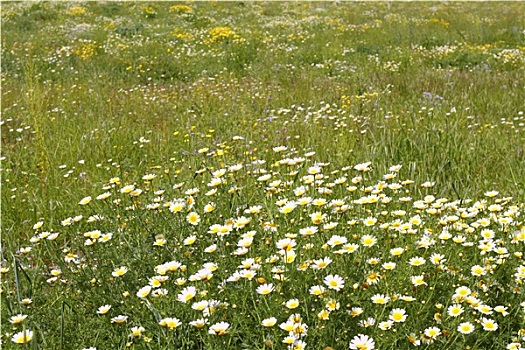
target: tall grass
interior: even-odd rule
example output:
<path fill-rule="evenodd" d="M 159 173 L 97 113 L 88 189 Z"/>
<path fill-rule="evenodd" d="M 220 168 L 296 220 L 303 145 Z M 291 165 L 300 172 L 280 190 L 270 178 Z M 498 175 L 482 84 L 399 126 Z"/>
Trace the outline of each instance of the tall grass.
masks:
<path fill-rule="evenodd" d="M 29 347 L 45 349 L 119 348 L 155 349 L 286 348 L 287 326 L 296 328 L 290 348 L 301 348 L 303 340 L 312 348 L 347 348 L 356 335 L 365 334 L 374 339 L 376 348 L 408 348 L 413 343 L 444 349 L 494 349 L 523 341 L 522 278 L 524 171 L 525 32 L 523 3 L 458 3 L 198 2 L 194 3 L 142 2 L 22 2 L 2 4 L 2 341 L 5 348 L 18 347 L 10 338 L 26 329 L 33 331 Z M 329 275 L 339 275 L 346 284 L 341 290 L 330 289 L 323 281 Z M 136 293 L 149 283 L 168 293 L 139 298 Z M 384 325 L 397 307 L 408 313 L 407 321 Z M 197 288 L 197 294 L 186 304 L 176 298 L 188 285 Z M 231 328 L 222 336 L 207 333 L 216 322 L 228 322 Z M 256 277 L 225 282 L 241 270 L 257 271 Z M 213 306 L 204 313 L 191 308 L 193 302 L 208 300 Z M 461 304 L 465 313 L 457 319 L 446 312 L 452 304 Z M 257 294 L 256 287 L 272 282 L 274 289 L 269 295 Z M 161 273 L 164 262 L 177 261 L 184 267 Z M 485 317 L 499 324 L 496 332 L 484 330 Z M 386 304 L 375 304 L 370 298 L 378 293 L 390 298 Z M 468 321 L 477 328 L 469 335 L 457 326 Z M 287 238 L 297 240 L 287 251 L 277 244 Z M 203 317 L 209 322 L 201 330 L 189 323 Z M 328 288 L 318 296 L 308 293 L 315 284 Z M 262 327 L 261 322 L 272 316 L 278 321 L 274 327 Z M 222 225 L 225 234 L 208 233 L 212 225 Z M 318 232 L 309 237 L 298 231 L 316 226 Z M 173 330 L 168 325 L 170 316 L 183 322 Z M 469 286 L 471 292 L 460 298 L 456 288 Z M 315 267 L 325 257 L 333 261 L 324 269 Z M 425 258 L 425 265 L 411 265 L 410 258 Z M 290 299 L 299 299 L 297 310 L 285 306 Z M 423 276 L 425 284 L 415 285 L 410 277 Z M 100 306 L 112 305 L 107 314 L 96 314 Z M 327 216 L 318 222 L 310 217 L 317 211 Z M 378 242 L 369 247 L 364 236 L 372 235 Z M 333 236 L 345 237 L 346 243 L 334 245 Z M 429 337 L 430 327 L 439 327 L 439 335 Z M 298 204 L 305 196 L 320 202 Z M 390 254 L 393 248 L 404 248 L 401 256 Z M 151 281 L 160 275 L 169 276 L 166 282 Z M 444 254 L 446 262 L 434 261 L 436 254 Z M 114 316 L 129 316 L 121 325 Z M 193 213 L 200 215 L 200 222 L 191 222 Z M 28 316 L 20 322 L 12 318 L 19 314 Z M 246 256 L 236 250 L 245 244 Z"/>

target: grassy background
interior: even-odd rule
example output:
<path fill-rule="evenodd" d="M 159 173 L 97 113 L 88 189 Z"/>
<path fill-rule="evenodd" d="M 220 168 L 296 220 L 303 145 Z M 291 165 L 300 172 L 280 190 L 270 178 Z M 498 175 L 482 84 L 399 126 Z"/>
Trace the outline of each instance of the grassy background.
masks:
<path fill-rule="evenodd" d="M 39 220 L 58 229 L 62 220 L 76 213 L 79 199 L 100 192 L 101 185 L 116 176 L 131 184 L 147 172 L 161 172 L 166 184 L 181 182 L 198 187 L 206 183 L 193 175 L 202 166 L 217 169 L 233 162 L 246 163 L 259 158 L 274 161 L 270 148 L 285 144 L 290 150 L 315 151 L 317 160 L 330 163 L 334 169 L 371 160 L 378 173 L 386 173 L 390 165 L 403 164 L 406 177 L 419 183 L 429 180 L 437 182 L 432 194 L 451 199 L 479 198 L 485 191 L 495 189 L 522 202 L 525 198 L 525 117 L 524 113 L 525 90 L 525 3 L 386 3 L 252 2 L 139 3 L 91 2 L 81 3 L 3 3 L 2 9 L 2 257 L 6 260 L 33 235 L 32 225 Z M 197 149 L 225 150 L 224 154 L 204 161 Z M 264 198 L 262 189 L 250 196 L 224 205 L 226 211 L 252 198 Z M 250 188 L 251 178 L 240 178 L 237 184 Z M 231 144 L 233 136 L 243 136 L 241 145 Z M 427 190 L 414 189 L 421 196 Z"/>

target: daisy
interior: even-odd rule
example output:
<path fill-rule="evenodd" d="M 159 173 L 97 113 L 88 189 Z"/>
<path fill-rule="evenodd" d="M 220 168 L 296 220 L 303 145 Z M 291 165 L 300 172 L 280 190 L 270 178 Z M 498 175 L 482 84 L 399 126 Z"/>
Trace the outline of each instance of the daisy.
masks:
<path fill-rule="evenodd" d="M 311 203 L 314 200 L 310 197 L 301 197 L 296 200 L 297 204 L 302 205 L 300 206 L 305 206 Z M 298 194 L 301 195 L 303 194 Z"/>
<path fill-rule="evenodd" d="M 165 318 L 161 320 L 160 319 L 159 324 L 162 326 L 167 327 L 170 329 L 174 329 L 178 327 L 182 324 L 179 319 L 175 318 Z"/>
<path fill-rule="evenodd" d="M 297 202 L 291 201 L 290 202 L 286 202 L 279 210 L 280 212 L 284 214 L 288 214 L 292 212 L 297 206 Z"/>
<path fill-rule="evenodd" d="M 391 329 L 393 322 L 391 321 L 383 321 L 378 324 L 378 326 L 380 329 L 385 331 Z"/>
<path fill-rule="evenodd" d="M 342 277 L 336 274 L 337 275 L 329 275 L 325 277 L 324 282 L 328 287 L 329 289 L 333 289 L 334 290 L 339 291 L 344 288 L 344 281 Z"/>
<path fill-rule="evenodd" d="M 464 299 L 470 306 L 477 309 L 481 312 L 485 314 L 490 314 L 492 313 L 492 309 L 486 305 L 482 305 L 481 300 L 477 298 L 473 295 L 470 295 Z M 464 300 L 460 298 L 457 300 L 461 301 Z"/>
<path fill-rule="evenodd" d="M 143 287 L 136 293 L 137 297 L 142 298 L 146 298 L 150 293 L 152 289 L 152 286 L 148 285 Z"/>
<path fill-rule="evenodd" d="M 363 309 L 359 307 L 353 307 L 349 312 L 350 316 L 355 317 L 356 317 L 362 314 L 363 313 Z"/>
<path fill-rule="evenodd" d="M 126 322 L 129 316 L 119 315 L 116 317 L 111 318 L 111 322 L 114 323 L 121 324 Z"/>
<path fill-rule="evenodd" d="M 507 307 L 499 305 L 494 308 L 494 312 L 495 311 L 502 314 L 503 316 L 507 316 L 509 314 L 507 310 Z"/>
<path fill-rule="evenodd" d="M 319 212 L 315 212 L 311 214 L 310 215 L 310 216 L 312 223 L 317 225 L 318 224 L 322 223 L 326 218 L 326 214 L 324 214 Z"/>
<path fill-rule="evenodd" d="M 101 194 L 96 197 L 97 200 L 103 200 L 108 198 L 112 195 L 111 194 L 110 192 L 106 192 Z"/>
<path fill-rule="evenodd" d="M 459 298 L 463 298 L 463 299 L 467 297 L 472 293 L 470 289 L 468 287 L 464 286 L 459 286 L 461 287 L 456 288 L 455 293 L 452 298 L 454 299 Z"/>
<path fill-rule="evenodd" d="M 294 323 L 292 332 L 297 335 L 301 337 L 306 336 L 307 334 L 308 328 L 307 324 L 298 322 Z"/>
<path fill-rule="evenodd" d="M 375 272 L 373 272 L 368 275 L 366 280 L 368 284 L 373 285 L 373 284 L 377 284 L 381 278 L 381 275 Z"/>
<path fill-rule="evenodd" d="M 166 296 L 168 294 L 168 290 L 163 288 L 161 288 L 154 290 L 151 294 L 152 296 L 156 298 Z"/>
<path fill-rule="evenodd" d="M 213 196 L 217 193 L 217 189 L 215 188 L 214 188 L 210 190 L 205 193 L 206 196 Z"/>
<path fill-rule="evenodd" d="M 389 171 L 393 172 L 397 172 L 395 173 L 399 172 L 402 167 L 402 165 L 398 164 L 399 165 L 394 165 L 389 168 Z"/>
<path fill-rule="evenodd" d="M 229 323 L 225 322 L 221 322 L 213 324 L 212 327 L 211 325 L 208 333 L 210 334 L 217 335 L 221 336 L 227 333 L 229 327 L 230 327 Z"/>
<path fill-rule="evenodd" d="M 182 265 L 180 262 L 176 261 L 170 261 L 163 264 L 167 270 L 167 271 L 174 272 L 178 270 L 178 269 L 182 267 Z"/>
<path fill-rule="evenodd" d="M 334 311 L 339 309 L 340 307 L 340 303 L 333 299 L 331 299 L 325 304 L 326 308 L 330 311 Z"/>
<path fill-rule="evenodd" d="M 430 339 L 434 339 L 441 334 L 441 330 L 439 328 L 435 327 L 430 327 L 426 329 L 425 328 L 424 335 Z"/>
<path fill-rule="evenodd" d="M 112 276 L 116 277 L 120 277 L 127 273 L 128 272 L 128 268 L 124 266 L 122 266 L 116 269 L 112 272 Z"/>
<path fill-rule="evenodd" d="M 325 292 L 325 287 L 324 287 L 320 285 L 314 285 L 309 289 L 309 293 L 313 295 L 320 296 L 324 294 Z"/>
<path fill-rule="evenodd" d="M 377 294 L 373 296 L 372 295 L 371 299 L 374 304 L 380 304 L 382 305 L 388 303 L 390 299 L 389 297 L 382 294 Z"/>
<path fill-rule="evenodd" d="M 295 240 L 290 238 L 286 238 L 279 240 L 276 244 L 277 248 L 287 251 L 292 251 L 293 249 L 297 244 Z"/>
<path fill-rule="evenodd" d="M 271 282 L 270 284 L 263 284 L 258 287 L 257 286 L 256 292 L 261 295 L 266 295 L 271 293 L 274 289 L 274 286 Z"/>
<path fill-rule="evenodd" d="M 195 226 L 199 224 L 201 219 L 199 215 L 195 212 L 192 212 L 188 214 L 186 218 L 187 222 Z"/>
<path fill-rule="evenodd" d="M 263 207 L 259 205 L 257 206 L 252 206 L 245 210 L 245 213 L 250 214 L 259 214 L 261 212 L 262 208 Z"/>
<path fill-rule="evenodd" d="M 484 330 L 487 331 L 495 331 L 498 329 L 498 325 L 494 320 L 485 318 L 482 318 L 481 321 L 481 325 L 482 325 Z"/>
<path fill-rule="evenodd" d="M 485 268 L 479 265 L 473 265 L 471 269 L 471 274 L 476 277 L 482 276 L 486 274 L 486 272 Z"/>
<path fill-rule="evenodd" d="M 184 288 L 179 294 L 178 293 L 177 300 L 183 303 L 185 303 L 194 298 L 197 292 L 196 288 L 192 286 Z"/>
<path fill-rule="evenodd" d="M 215 244 L 213 244 L 209 246 L 204 249 L 205 252 L 208 253 L 212 253 L 216 251 L 217 249 L 217 245 Z"/>
<path fill-rule="evenodd" d="M 472 333 L 475 329 L 475 327 L 472 323 L 468 322 L 464 322 L 460 324 L 459 324 L 457 328 L 458 332 L 462 333 L 463 334 L 468 334 Z"/>
<path fill-rule="evenodd" d="M 185 195 L 192 196 L 198 193 L 199 191 L 199 189 L 197 188 L 192 188 L 185 191 Z"/>
<path fill-rule="evenodd" d="M 27 315 L 21 314 L 17 314 L 19 315 L 12 316 L 9 320 L 10 323 L 14 324 L 18 324 L 23 322 L 27 317 Z"/>
<path fill-rule="evenodd" d="M 409 264 L 413 266 L 419 266 L 425 264 L 425 259 L 421 257 L 414 257 L 410 259 L 409 260 Z"/>
<path fill-rule="evenodd" d="M 369 227 L 375 225 L 375 224 L 377 221 L 377 219 L 373 217 L 369 217 L 367 218 L 362 220 L 362 222 L 364 225 Z"/>
<path fill-rule="evenodd" d="M 450 305 L 447 310 L 447 314 L 451 317 L 457 317 L 463 313 L 463 308 L 462 306 L 458 304 L 453 304 L 455 305 Z"/>
<path fill-rule="evenodd" d="M 183 244 L 186 245 L 193 245 L 195 242 L 197 238 L 197 236 L 193 235 L 192 235 L 188 236 L 188 237 L 184 239 Z"/>
<path fill-rule="evenodd" d="M 217 187 L 221 185 L 221 184 L 225 184 L 228 182 L 225 179 L 221 178 L 212 178 L 208 184 L 207 186 L 210 187 Z"/>
<path fill-rule="evenodd" d="M 490 197 L 491 197 L 491 198 L 496 196 L 500 193 L 497 191 L 488 191 L 484 193 L 485 196 Z"/>
<path fill-rule="evenodd" d="M 47 238 L 47 240 L 53 241 L 54 240 L 58 237 L 59 233 L 51 233 Z"/>
<path fill-rule="evenodd" d="M 269 317 L 271 318 L 264 319 L 262 322 L 262 326 L 269 328 L 272 327 L 276 324 L 277 320 L 275 317 Z"/>
<path fill-rule="evenodd" d="M 244 269 L 240 271 L 240 275 L 241 277 L 246 279 L 251 280 L 257 275 L 257 272 L 253 270 L 245 269 Z"/>
<path fill-rule="evenodd" d="M 240 248 L 250 248 L 253 243 L 254 237 L 247 236 L 242 238 L 238 241 L 237 246 Z"/>
<path fill-rule="evenodd" d="M 280 328 L 285 331 L 287 332 L 291 332 L 293 331 L 293 327 L 295 323 L 294 321 L 289 319 L 289 320 L 280 324 L 279 327 Z"/>
<path fill-rule="evenodd" d="M 452 236 L 448 231 L 444 230 L 438 237 L 440 240 L 444 240 L 445 241 L 451 238 Z"/>
<path fill-rule="evenodd" d="M 315 175 L 321 173 L 322 171 L 321 167 L 317 164 L 316 164 L 313 166 L 308 168 L 308 174 L 313 175 Z"/>
<path fill-rule="evenodd" d="M 318 316 L 317 314 L 319 320 L 329 320 L 330 311 L 326 310 L 321 310 L 318 314 Z"/>
<path fill-rule="evenodd" d="M 198 329 L 200 329 L 204 327 L 205 325 L 209 323 L 207 319 L 200 318 L 202 319 L 199 319 L 189 322 L 190 325 Z"/>
<path fill-rule="evenodd" d="M 90 196 L 88 196 L 84 198 L 77 204 L 82 205 L 86 205 L 90 203 L 92 199 Z"/>
<path fill-rule="evenodd" d="M 290 346 L 296 342 L 297 340 L 296 336 L 294 335 L 290 335 L 286 337 L 285 337 L 282 342 L 286 344 L 289 344 Z"/>
<path fill-rule="evenodd" d="M 140 195 L 142 192 L 143 191 L 139 188 L 138 188 L 134 190 L 129 193 L 130 196 L 132 197 L 136 197 L 140 196 Z"/>
<path fill-rule="evenodd" d="M 297 299 L 289 299 L 285 304 L 285 306 L 289 309 L 294 309 L 298 307 L 299 305 L 299 300 Z"/>
<path fill-rule="evenodd" d="M 136 338 L 141 337 L 143 332 L 145 332 L 145 328 L 141 326 L 136 326 L 131 328 L 131 332 L 129 336 L 132 337 Z"/>
<path fill-rule="evenodd" d="M 359 245 L 354 243 L 349 243 L 351 244 L 345 244 L 342 248 L 343 251 L 347 253 L 351 253 L 356 252 L 359 247 Z"/>
<path fill-rule="evenodd" d="M 17 333 L 13 335 L 11 339 L 14 343 L 21 344 L 25 344 L 29 342 L 30 342 L 33 337 L 33 332 L 30 330 L 26 330 L 28 329 L 25 330 Z"/>
<path fill-rule="evenodd" d="M 370 257 L 372 258 L 367 259 L 366 262 L 371 265 L 376 265 L 380 262 L 380 258 Z"/>
<path fill-rule="evenodd" d="M 216 271 L 217 271 L 218 267 L 218 266 L 216 263 L 212 262 L 208 262 L 203 264 L 203 268 L 198 271 L 198 273 L 204 274 L 209 273 Z"/>
<path fill-rule="evenodd" d="M 151 287 L 157 288 L 161 286 L 161 284 L 168 280 L 169 277 L 167 276 L 154 276 L 149 279 L 149 285 L 153 286 Z"/>
<path fill-rule="evenodd" d="M 395 269 L 396 265 L 396 263 L 392 262 L 386 262 L 382 264 L 382 267 L 386 270 L 391 270 Z"/>
<path fill-rule="evenodd" d="M 399 299 L 404 301 L 407 302 L 411 302 L 416 300 L 415 298 L 410 296 L 404 295 L 403 296 L 399 296 Z"/>
<path fill-rule="evenodd" d="M 215 209 L 215 203 L 211 202 L 207 204 L 204 207 L 204 212 L 206 213 L 210 213 L 214 211 Z"/>
<path fill-rule="evenodd" d="M 426 285 L 428 284 L 424 281 L 424 276 L 420 275 L 418 276 L 411 276 L 411 281 L 413 285 L 417 287 L 417 286 Z"/>
<path fill-rule="evenodd" d="M 432 264 L 437 265 L 441 264 L 442 262 L 446 261 L 445 257 L 443 254 L 439 254 L 435 253 L 430 256 L 430 260 Z"/>
<path fill-rule="evenodd" d="M 73 219 L 70 217 L 71 218 L 67 218 L 61 221 L 61 225 L 64 226 L 70 226 L 72 223 Z"/>
<path fill-rule="evenodd" d="M 236 230 L 242 229 L 243 228 L 248 225 L 251 221 L 251 218 L 247 218 L 243 216 L 241 216 L 234 221 L 234 226 Z"/>
<path fill-rule="evenodd" d="M 308 227 L 300 229 L 299 232 L 302 236 L 311 236 L 318 232 L 318 227 L 314 226 L 310 226 L 312 227 Z"/>
<path fill-rule="evenodd" d="M 302 340 L 296 340 L 292 345 L 292 350 L 304 350 L 306 347 L 307 343 Z"/>
<path fill-rule="evenodd" d="M 364 162 L 366 163 L 361 163 L 354 166 L 354 170 L 365 172 L 367 172 L 371 170 L 370 166 L 371 164 L 371 162 Z M 352 346 L 351 349 L 353 349 Z M 367 348 L 366 348 L 366 349 L 370 350 Z"/>
<path fill-rule="evenodd" d="M 319 199 L 315 199 L 312 201 L 312 205 L 320 207 L 326 204 L 327 202 L 327 200 L 323 198 L 317 198 Z"/>
<path fill-rule="evenodd" d="M 493 313 L 492 309 L 493 308 L 489 306 L 484 304 L 481 304 L 477 306 L 476 309 L 477 310 L 481 313 L 485 315 L 489 315 Z"/>
<path fill-rule="evenodd" d="M 156 178 L 158 176 L 154 174 L 147 174 L 143 176 L 142 179 L 146 181 L 150 181 Z"/>
<path fill-rule="evenodd" d="M 312 269 L 317 270 L 322 269 L 328 266 L 332 261 L 333 260 L 328 257 L 324 257 L 326 258 L 315 260 L 313 260 L 313 264 L 311 267 Z"/>
<path fill-rule="evenodd" d="M 192 309 L 199 311 L 203 311 L 208 308 L 209 304 L 210 303 L 206 300 L 201 300 L 203 301 L 196 302 L 192 304 Z"/>
<path fill-rule="evenodd" d="M 418 226 L 422 224 L 422 221 L 419 215 L 417 215 L 415 216 L 410 218 L 409 223 L 415 226 Z"/>
<path fill-rule="evenodd" d="M 109 305 L 102 305 L 104 306 L 100 306 L 97 311 L 97 314 L 102 315 L 107 314 L 111 308 L 113 306 Z"/>
<path fill-rule="evenodd" d="M 495 234 L 493 230 L 489 229 L 484 229 L 480 231 L 480 235 L 485 239 L 493 239 L 495 236 Z"/>
<path fill-rule="evenodd" d="M 87 237 L 93 239 L 98 239 L 102 236 L 102 232 L 99 230 L 95 230 L 87 232 L 84 233 L 84 237 Z"/>
<path fill-rule="evenodd" d="M 366 235 L 362 237 L 361 242 L 365 247 L 371 247 L 376 244 L 377 240 L 377 238 L 371 235 Z"/>
<path fill-rule="evenodd" d="M 373 338 L 368 337 L 367 335 L 359 334 L 352 339 L 350 343 L 349 348 L 353 350 L 371 350 L 375 348 L 375 343 L 373 339 Z"/>
<path fill-rule="evenodd" d="M 36 230 L 40 229 L 43 225 L 43 221 L 40 221 L 38 222 L 33 225 L 33 229 Z"/>
<path fill-rule="evenodd" d="M 332 248 L 339 245 L 347 243 L 347 239 L 346 237 L 337 235 L 333 235 L 329 240 L 327 243 Z"/>
<path fill-rule="evenodd" d="M 113 233 L 106 233 L 102 235 L 98 240 L 98 242 L 105 243 L 112 239 L 113 235 Z"/>
<path fill-rule="evenodd" d="M 400 322 L 400 323 L 405 321 L 407 317 L 406 312 L 404 309 L 396 308 L 392 310 L 388 318 L 394 322 Z"/>
<path fill-rule="evenodd" d="M 186 204 L 185 203 L 183 200 L 178 200 L 173 202 L 172 202 L 169 207 L 170 212 L 175 213 L 182 211 Z"/>

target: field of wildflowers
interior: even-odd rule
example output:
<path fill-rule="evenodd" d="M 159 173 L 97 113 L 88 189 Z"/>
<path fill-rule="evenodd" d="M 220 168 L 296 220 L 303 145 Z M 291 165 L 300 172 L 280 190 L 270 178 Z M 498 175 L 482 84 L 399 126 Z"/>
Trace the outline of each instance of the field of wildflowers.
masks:
<path fill-rule="evenodd" d="M 1 347 L 7 349 L 399 349 L 525 349 L 525 224 L 522 213 L 525 209 L 525 3 L 446 3 L 246 2 L 2 2 L 2 25 L 1 284 Z"/>

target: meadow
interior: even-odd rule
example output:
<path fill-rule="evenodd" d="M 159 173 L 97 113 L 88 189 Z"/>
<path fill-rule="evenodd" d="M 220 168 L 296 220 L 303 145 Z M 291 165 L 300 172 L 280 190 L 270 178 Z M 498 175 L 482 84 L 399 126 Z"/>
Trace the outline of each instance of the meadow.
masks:
<path fill-rule="evenodd" d="M 1 286 L 1 349 L 325 349 L 525 349 L 525 223 L 521 213 L 525 208 L 525 3 L 521 2 L 85 2 L 35 2 L 1 3 Z"/>

